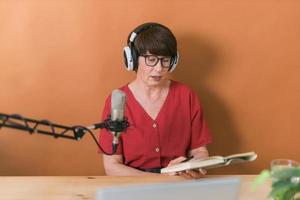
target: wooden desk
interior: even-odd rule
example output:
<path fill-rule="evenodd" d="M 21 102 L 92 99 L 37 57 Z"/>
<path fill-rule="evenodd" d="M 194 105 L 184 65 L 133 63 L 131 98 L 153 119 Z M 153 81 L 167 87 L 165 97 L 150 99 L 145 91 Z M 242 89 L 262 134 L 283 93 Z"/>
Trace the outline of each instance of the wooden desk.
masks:
<path fill-rule="evenodd" d="M 4 177 L 0 177 L 0 199 L 7 200 L 51 200 L 55 199 L 62 200 L 91 200 L 95 199 L 95 193 L 97 188 L 105 187 L 106 186 L 131 184 L 152 183 L 176 181 L 183 181 L 183 178 L 174 176 L 152 176 L 130 177 L 89 176 L 58 176 L 30 177 L 22 176 L 16 177 L 10 176 Z M 270 190 L 270 183 L 263 185 L 265 186 L 258 187 L 256 191 L 251 191 L 251 186 L 252 182 L 255 177 L 254 175 L 245 175 L 241 176 L 237 176 L 242 178 L 242 182 L 239 200 L 254 200 L 267 199 L 267 196 Z M 208 178 L 223 177 L 230 177 L 228 176 L 208 176 Z"/>

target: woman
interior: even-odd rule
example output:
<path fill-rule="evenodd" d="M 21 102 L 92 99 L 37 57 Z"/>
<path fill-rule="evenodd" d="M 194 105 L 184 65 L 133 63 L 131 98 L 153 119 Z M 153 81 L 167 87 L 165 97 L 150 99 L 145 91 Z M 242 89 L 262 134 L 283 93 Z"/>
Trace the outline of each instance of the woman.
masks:
<path fill-rule="evenodd" d="M 125 133 L 121 135 L 116 155 L 103 155 L 104 166 L 107 175 L 148 175 L 158 173 L 161 168 L 181 162 L 187 158 L 192 156 L 196 159 L 209 156 L 205 145 L 211 142 L 211 135 L 203 116 L 203 112 L 196 94 L 185 85 L 167 78 L 168 73 L 172 72 L 175 68 L 178 61 L 177 43 L 175 37 L 167 27 L 157 23 L 146 23 L 137 27 L 128 37 L 128 45 L 124 49 L 125 64 L 128 70 L 132 70 L 136 72 L 136 78 L 130 83 L 120 88 L 126 95 L 125 115 L 128 119 L 130 126 Z M 112 138 L 111 133 L 103 129 L 100 134 L 100 143 L 106 151 L 111 152 L 111 142 Z M 202 171 L 194 171 L 190 170 L 180 174 L 187 178 L 200 178 L 205 173 Z M 106 119 L 110 112 L 110 95 L 106 101 L 102 119 Z"/>

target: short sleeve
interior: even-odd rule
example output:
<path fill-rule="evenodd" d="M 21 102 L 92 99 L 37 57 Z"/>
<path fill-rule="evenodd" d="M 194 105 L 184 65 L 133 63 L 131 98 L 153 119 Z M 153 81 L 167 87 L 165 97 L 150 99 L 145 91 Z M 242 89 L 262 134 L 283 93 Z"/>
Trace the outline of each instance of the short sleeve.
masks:
<path fill-rule="evenodd" d="M 212 136 L 207 124 L 207 123 L 204 118 L 203 113 L 202 106 L 201 108 L 200 102 L 197 95 L 193 92 L 192 91 L 190 96 L 191 122 L 191 129 L 192 133 L 191 140 L 190 149 L 194 149 L 208 144 L 212 141 Z"/>
<path fill-rule="evenodd" d="M 101 147 L 104 151 L 108 153 L 112 153 L 112 143 L 113 137 L 110 131 L 104 128 L 100 130 L 99 141 L 99 143 Z M 111 102 L 111 96 L 108 96 L 106 100 L 102 115 L 101 122 L 102 122 L 108 118 L 110 114 Z M 119 142 L 117 150 L 115 154 L 122 154 L 122 145 L 121 136 L 119 139 Z M 105 153 L 100 149 L 97 151 L 100 153 Z"/>

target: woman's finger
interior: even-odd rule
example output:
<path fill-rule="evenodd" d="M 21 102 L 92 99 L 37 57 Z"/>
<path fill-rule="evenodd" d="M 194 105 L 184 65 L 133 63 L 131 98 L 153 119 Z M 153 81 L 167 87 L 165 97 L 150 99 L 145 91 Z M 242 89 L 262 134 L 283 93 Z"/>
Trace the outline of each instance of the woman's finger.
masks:
<path fill-rule="evenodd" d="M 199 172 L 204 175 L 206 175 L 207 174 L 207 170 L 200 168 L 199 167 Z"/>
<path fill-rule="evenodd" d="M 188 173 L 184 172 L 180 172 L 180 174 L 179 175 L 187 179 L 195 179 Z"/>
<path fill-rule="evenodd" d="M 170 161 L 168 165 L 169 166 L 180 163 L 181 162 L 187 158 L 182 156 L 180 157 L 179 157 L 175 159 Z"/>
<path fill-rule="evenodd" d="M 197 179 L 204 177 L 202 176 L 204 175 L 196 171 L 191 170 L 187 170 L 186 173 L 190 175 L 192 178 Z"/>

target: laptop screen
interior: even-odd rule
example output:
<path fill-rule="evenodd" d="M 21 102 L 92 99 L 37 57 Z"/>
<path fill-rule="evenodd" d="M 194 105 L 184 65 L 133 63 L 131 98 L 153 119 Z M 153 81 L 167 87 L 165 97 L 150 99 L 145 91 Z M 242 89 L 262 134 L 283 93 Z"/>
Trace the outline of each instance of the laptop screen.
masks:
<path fill-rule="evenodd" d="M 201 179 L 189 181 L 161 183 L 154 184 L 140 185 L 123 186 L 119 186 L 108 188 L 102 188 L 97 190 L 97 200 L 169 200 L 167 199 L 174 200 L 214 200 L 218 199 L 227 200 L 234 200 L 238 199 L 238 195 L 241 182 L 239 178 L 209 178 L 207 179 Z"/>

